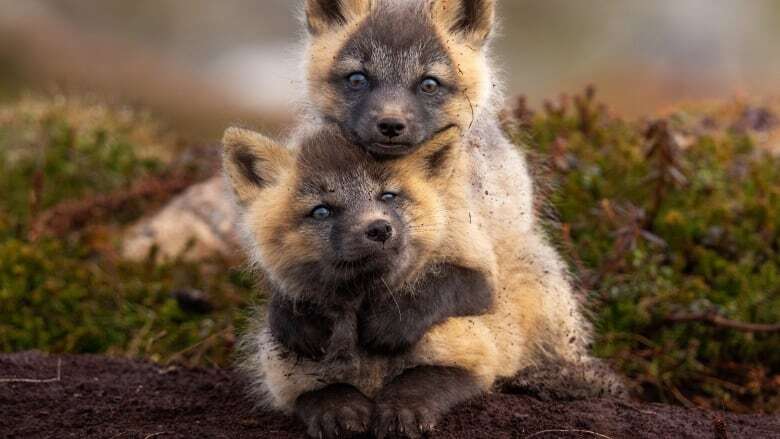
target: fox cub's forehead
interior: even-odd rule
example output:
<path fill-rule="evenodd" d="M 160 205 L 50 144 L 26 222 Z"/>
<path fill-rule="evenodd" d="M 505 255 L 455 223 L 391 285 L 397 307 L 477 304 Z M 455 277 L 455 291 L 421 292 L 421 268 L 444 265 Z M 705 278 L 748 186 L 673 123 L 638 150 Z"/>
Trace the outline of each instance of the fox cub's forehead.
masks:
<path fill-rule="evenodd" d="M 360 197 L 366 194 L 371 194 L 386 184 L 390 178 L 389 168 L 383 165 L 358 146 L 353 144 L 331 131 L 324 131 L 306 140 L 301 144 L 296 165 L 298 178 L 297 191 L 302 195 L 311 195 L 332 194 L 336 196 Z"/>
<path fill-rule="evenodd" d="M 437 31 L 427 14 L 418 7 L 401 7 L 383 6 L 376 9 L 363 21 L 346 41 L 336 59 L 334 69 L 339 76 L 358 70 L 365 69 L 374 76 L 387 81 L 403 81 L 409 78 L 428 73 L 432 70 L 450 70 L 452 64 L 444 44 L 440 39 Z"/>

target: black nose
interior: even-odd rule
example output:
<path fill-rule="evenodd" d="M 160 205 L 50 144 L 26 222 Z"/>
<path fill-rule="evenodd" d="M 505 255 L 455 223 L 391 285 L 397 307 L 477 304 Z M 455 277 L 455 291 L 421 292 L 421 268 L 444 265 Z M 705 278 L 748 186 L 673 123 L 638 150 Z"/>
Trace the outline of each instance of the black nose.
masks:
<path fill-rule="evenodd" d="M 401 120 L 396 118 L 383 118 L 377 123 L 377 128 L 382 135 L 390 138 L 399 136 L 404 132 L 406 127 L 405 123 Z"/>
<path fill-rule="evenodd" d="M 393 229 L 390 223 L 384 220 L 377 220 L 368 225 L 366 232 L 366 239 L 373 241 L 383 243 L 392 237 Z"/>

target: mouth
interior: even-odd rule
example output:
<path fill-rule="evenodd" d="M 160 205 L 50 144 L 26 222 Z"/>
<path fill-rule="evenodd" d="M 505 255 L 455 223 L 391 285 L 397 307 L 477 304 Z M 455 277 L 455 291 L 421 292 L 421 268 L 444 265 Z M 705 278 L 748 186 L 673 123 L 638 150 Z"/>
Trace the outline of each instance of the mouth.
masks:
<path fill-rule="evenodd" d="M 352 261 L 346 262 L 338 262 L 335 267 L 338 278 L 344 281 L 350 281 L 358 279 L 372 278 L 381 276 L 391 271 L 390 267 L 386 264 L 379 263 L 375 261 L 366 260 L 361 262 Z"/>
<path fill-rule="evenodd" d="M 375 142 L 368 145 L 367 149 L 372 153 L 383 156 L 398 156 L 406 154 L 410 152 L 415 146 L 409 144 L 403 143 L 385 143 Z"/>
<path fill-rule="evenodd" d="M 354 269 L 362 267 L 370 263 L 373 258 L 366 256 L 367 257 L 362 257 L 354 259 L 343 259 L 338 261 L 334 264 L 336 268 L 343 269 Z"/>
<path fill-rule="evenodd" d="M 334 263 L 334 268 L 339 272 L 348 277 L 357 275 L 376 274 L 381 274 L 393 270 L 393 265 L 391 255 L 381 252 L 367 255 L 351 259 L 343 259 Z"/>

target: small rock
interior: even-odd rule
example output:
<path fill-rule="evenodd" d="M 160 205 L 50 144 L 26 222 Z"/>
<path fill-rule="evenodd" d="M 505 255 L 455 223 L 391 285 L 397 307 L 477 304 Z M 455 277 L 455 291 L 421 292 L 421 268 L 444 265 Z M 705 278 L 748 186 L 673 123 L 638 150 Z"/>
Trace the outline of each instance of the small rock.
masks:
<path fill-rule="evenodd" d="M 193 313 L 206 314 L 212 311 L 214 307 L 210 301 L 210 298 L 208 294 L 198 289 L 180 289 L 172 292 L 171 294 L 176 300 L 179 307 L 184 311 Z"/>
<path fill-rule="evenodd" d="M 199 260 L 219 255 L 230 258 L 241 258 L 241 253 L 236 226 L 238 222 L 238 212 L 222 176 L 215 176 L 208 180 L 193 186 L 173 200 L 161 210 L 151 216 L 142 219 L 128 230 L 124 237 L 122 252 L 124 258 L 135 261 L 145 261 L 151 254 L 166 261 L 181 257 L 188 260 Z"/>
<path fill-rule="evenodd" d="M 761 132 L 769 131 L 779 123 L 777 117 L 769 109 L 762 107 L 748 107 L 743 112 L 739 120 L 735 123 L 734 128 L 740 131 L 745 131 L 749 130 Z"/>

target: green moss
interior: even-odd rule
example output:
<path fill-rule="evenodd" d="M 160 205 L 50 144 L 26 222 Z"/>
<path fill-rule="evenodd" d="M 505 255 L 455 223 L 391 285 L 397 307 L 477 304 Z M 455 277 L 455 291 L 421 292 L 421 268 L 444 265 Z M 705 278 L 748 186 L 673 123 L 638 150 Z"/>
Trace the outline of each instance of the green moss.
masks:
<path fill-rule="evenodd" d="M 200 267 L 181 262 L 175 262 L 159 266 L 120 263 L 92 254 L 80 243 L 70 244 L 48 239 L 31 244 L 18 239 L 8 239 L 0 244 L 0 342 L 0 349 L 7 351 L 38 349 L 56 352 L 110 352 L 148 357 L 164 361 L 177 352 L 195 345 L 206 337 L 219 336 L 220 342 L 207 347 L 209 360 L 223 364 L 229 359 L 230 345 L 223 342 L 231 340 L 238 315 L 235 311 L 244 301 L 231 296 L 241 297 L 247 283 L 236 282 L 229 268 L 205 278 Z M 193 285 L 210 290 L 216 311 L 207 315 L 191 313 L 181 309 L 171 293 L 178 287 L 189 287 Z"/>

